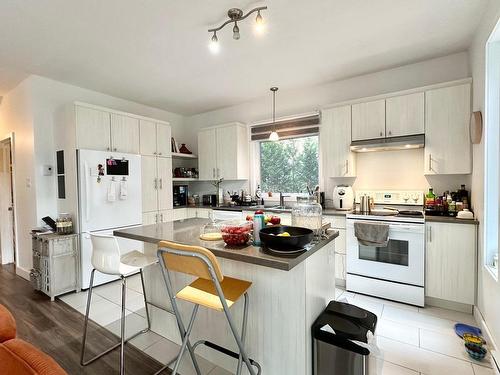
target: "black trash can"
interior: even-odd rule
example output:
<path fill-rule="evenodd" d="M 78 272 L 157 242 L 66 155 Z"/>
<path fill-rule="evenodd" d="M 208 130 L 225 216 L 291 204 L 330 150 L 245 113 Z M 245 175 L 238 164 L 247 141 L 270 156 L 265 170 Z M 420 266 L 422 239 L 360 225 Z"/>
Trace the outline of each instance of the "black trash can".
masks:
<path fill-rule="evenodd" d="M 369 349 L 353 341 L 367 343 L 367 334 L 370 330 L 374 335 L 378 316 L 362 308 L 343 302 L 331 301 L 312 326 L 313 358 L 313 375 L 369 375 L 368 361 Z"/>

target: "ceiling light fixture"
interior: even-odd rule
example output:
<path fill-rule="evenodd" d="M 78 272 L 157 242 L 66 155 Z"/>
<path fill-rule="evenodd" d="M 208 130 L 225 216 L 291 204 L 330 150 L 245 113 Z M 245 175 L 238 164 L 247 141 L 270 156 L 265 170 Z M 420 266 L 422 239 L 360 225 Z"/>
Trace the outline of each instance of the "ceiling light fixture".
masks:
<path fill-rule="evenodd" d="M 234 23 L 233 30 L 233 39 L 238 40 L 240 39 L 240 29 L 237 23 L 245 19 L 253 13 L 258 12 L 255 21 L 256 30 L 260 33 L 263 29 L 264 25 L 264 20 L 261 14 L 261 11 L 266 10 L 267 6 L 258 7 L 251 10 L 244 15 L 242 10 L 238 8 L 232 8 L 228 10 L 228 14 L 229 20 L 225 21 L 223 24 L 216 28 L 209 29 L 208 32 L 213 34 L 209 47 L 212 52 L 218 52 L 218 39 L 216 33 L 222 29 L 229 24 Z M 217 44 L 217 47 L 214 45 Z"/>
<path fill-rule="evenodd" d="M 279 135 L 276 130 L 276 123 L 275 125 L 276 119 L 276 92 L 278 91 L 278 87 L 271 87 L 270 89 L 273 94 L 273 129 L 271 133 L 270 132 L 269 140 L 272 141 L 278 141 L 279 139 Z"/>
<path fill-rule="evenodd" d="M 215 54 L 219 52 L 220 48 L 220 47 L 216 33 L 214 31 L 214 33 L 209 44 L 209 48 L 211 52 Z"/>

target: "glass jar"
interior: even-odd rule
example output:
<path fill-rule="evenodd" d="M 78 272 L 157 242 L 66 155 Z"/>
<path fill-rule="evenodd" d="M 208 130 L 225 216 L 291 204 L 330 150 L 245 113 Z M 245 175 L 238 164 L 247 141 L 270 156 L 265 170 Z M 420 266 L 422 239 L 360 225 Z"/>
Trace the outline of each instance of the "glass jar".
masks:
<path fill-rule="evenodd" d="M 297 197 L 297 203 L 292 209 L 292 226 L 302 227 L 307 228 L 313 230 L 315 236 L 318 237 L 321 235 L 322 223 L 322 209 L 321 205 L 317 202 L 315 198 L 307 196 L 305 197 Z"/>

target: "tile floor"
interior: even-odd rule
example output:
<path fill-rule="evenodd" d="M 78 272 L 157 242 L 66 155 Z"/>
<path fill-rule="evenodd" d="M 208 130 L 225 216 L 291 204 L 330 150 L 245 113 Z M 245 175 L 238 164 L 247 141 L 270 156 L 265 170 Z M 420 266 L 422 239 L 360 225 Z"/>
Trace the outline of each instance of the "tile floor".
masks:
<path fill-rule="evenodd" d="M 377 351 L 370 356 L 371 374 L 384 375 L 441 375 L 447 373 L 455 375 L 494 375 L 488 357 L 483 361 L 479 362 L 471 360 L 463 349 L 462 340 L 455 335 L 453 327 L 456 322 L 476 324 L 472 315 L 433 307 L 419 308 L 336 289 L 336 298 L 359 306 L 375 313 L 379 319 L 376 332 Z M 92 320 L 119 335 L 120 300 L 121 294 L 119 281 L 95 288 L 90 316 Z M 126 330 L 128 335 L 146 327 L 145 311 L 139 275 L 129 278 L 126 305 L 127 318 Z M 130 343 L 162 363 L 167 363 L 178 354 L 178 345 L 152 332 L 134 338 Z M 60 299 L 74 308 L 84 314 L 87 292 L 64 295 Z M 231 373 L 200 357 L 199 364 L 204 375 L 230 375 Z M 180 374 L 185 375 L 196 374 L 187 355 L 181 365 Z"/>

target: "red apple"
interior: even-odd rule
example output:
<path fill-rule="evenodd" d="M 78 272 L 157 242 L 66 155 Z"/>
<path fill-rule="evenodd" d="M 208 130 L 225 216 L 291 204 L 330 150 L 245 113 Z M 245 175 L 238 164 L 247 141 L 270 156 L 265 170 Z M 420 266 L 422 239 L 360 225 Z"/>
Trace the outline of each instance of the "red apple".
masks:
<path fill-rule="evenodd" d="M 260 210 L 256 210 L 255 213 L 256 214 L 264 214 L 264 211 L 259 209 Z"/>
<path fill-rule="evenodd" d="M 270 223 L 274 225 L 277 225 L 281 223 L 281 218 L 277 216 L 272 216 L 270 220 Z"/>

